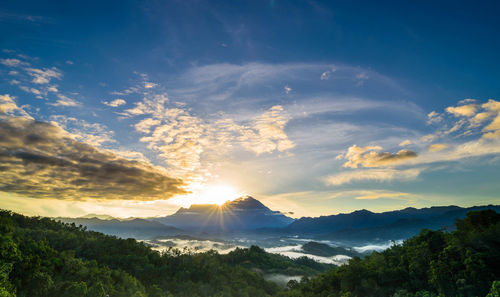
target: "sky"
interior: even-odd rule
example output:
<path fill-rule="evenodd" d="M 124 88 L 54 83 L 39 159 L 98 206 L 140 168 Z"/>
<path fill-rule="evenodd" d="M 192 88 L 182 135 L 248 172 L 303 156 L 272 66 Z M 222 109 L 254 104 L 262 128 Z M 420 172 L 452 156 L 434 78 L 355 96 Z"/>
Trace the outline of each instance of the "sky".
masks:
<path fill-rule="evenodd" d="M 119 217 L 144 217 L 170 214 L 193 203 L 215 203 L 249 194 L 271 208 L 295 217 L 327 215 L 365 209 L 378 212 L 396 209 L 452 204 L 462 206 L 500 204 L 500 37 L 500 4 L 496 1 L 455 1 L 425 2 L 395 1 L 120 1 L 3 1 L 0 7 L 0 207 L 29 215 L 56 216 L 80 216 L 89 213 L 108 214 Z"/>

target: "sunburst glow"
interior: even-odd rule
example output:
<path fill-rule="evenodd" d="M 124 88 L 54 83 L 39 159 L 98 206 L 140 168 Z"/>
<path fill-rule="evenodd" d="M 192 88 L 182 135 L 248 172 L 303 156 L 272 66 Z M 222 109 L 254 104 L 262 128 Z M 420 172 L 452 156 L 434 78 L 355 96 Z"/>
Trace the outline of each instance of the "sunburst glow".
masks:
<path fill-rule="evenodd" d="M 188 207 L 193 204 L 212 204 L 223 205 L 225 202 L 234 200 L 246 194 L 240 191 L 229 185 L 221 184 L 216 185 L 203 185 L 195 188 L 191 190 L 192 194 L 179 196 L 170 199 L 170 202 L 184 207 Z"/>

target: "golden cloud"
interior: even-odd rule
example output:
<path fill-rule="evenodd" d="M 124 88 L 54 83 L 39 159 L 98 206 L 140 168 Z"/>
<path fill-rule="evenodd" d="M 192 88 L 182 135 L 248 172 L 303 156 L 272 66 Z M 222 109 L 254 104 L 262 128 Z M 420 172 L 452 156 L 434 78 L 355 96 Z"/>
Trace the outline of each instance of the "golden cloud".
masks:
<path fill-rule="evenodd" d="M 474 115 L 476 111 L 477 107 L 477 105 L 475 104 L 466 104 L 468 105 L 463 105 L 455 107 L 450 107 L 446 108 L 446 111 L 456 116 L 465 116 L 469 117 Z"/>
<path fill-rule="evenodd" d="M 60 126 L 23 117 L 16 117 L 5 114 L 0 116 L 0 187 L 0 191 L 12 193 L 35 198 L 52 198 L 74 200 L 98 199 L 156 200 L 167 199 L 178 194 L 185 194 L 184 184 L 182 180 L 170 177 L 161 169 L 144 162 L 125 159 L 112 152 L 98 149 L 88 144 L 75 140 L 72 134 L 65 131 Z"/>
<path fill-rule="evenodd" d="M 418 168 L 402 170 L 398 170 L 390 168 L 384 168 L 382 169 L 376 169 L 360 170 L 348 172 L 344 172 L 326 177 L 325 182 L 328 185 L 338 186 L 343 184 L 350 183 L 354 181 L 377 181 L 381 182 L 393 180 L 412 180 L 418 177 L 421 171 L 422 170 Z"/>
<path fill-rule="evenodd" d="M 343 164 L 343 167 L 358 168 L 358 166 L 367 167 L 384 167 L 399 164 L 408 159 L 414 158 L 418 155 L 413 151 L 405 149 L 401 150 L 396 153 L 384 152 L 378 152 L 376 151 L 383 149 L 379 146 L 373 146 L 359 147 L 355 145 L 349 147 L 347 153 L 341 157 L 349 160 Z"/>
<path fill-rule="evenodd" d="M 258 154 L 266 153 L 270 153 L 276 150 L 282 152 L 295 147 L 295 145 L 288 137 L 284 130 L 284 128 L 290 118 L 285 114 L 282 106 L 277 105 L 272 107 L 267 111 L 258 117 L 257 117 L 253 128 L 239 127 L 241 135 L 238 139 L 245 148 Z"/>
<path fill-rule="evenodd" d="M 400 145 L 398 146 L 403 146 L 401 147 L 411 145 L 413 142 L 411 140 L 407 139 L 405 140 L 398 144 Z"/>
<path fill-rule="evenodd" d="M 364 191 L 366 192 L 359 196 L 354 197 L 354 199 L 361 200 L 374 200 L 384 198 L 397 198 L 407 196 L 409 195 L 409 193 L 397 192 L 374 191 Z"/>
<path fill-rule="evenodd" d="M 437 152 L 446 149 L 450 147 L 448 144 L 440 143 L 442 144 L 433 144 L 428 147 L 429 152 Z"/>
<path fill-rule="evenodd" d="M 296 146 L 288 137 L 284 130 L 289 118 L 282 106 L 278 105 L 272 107 L 263 113 L 249 120 L 238 123 L 221 112 L 214 120 L 208 121 L 191 114 L 190 110 L 176 104 L 174 108 L 165 94 L 146 93 L 145 97 L 132 108 L 126 110 L 121 114 L 127 117 L 144 116 L 141 120 L 135 124 L 136 131 L 146 134 L 139 140 L 148 144 L 148 148 L 158 153 L 168 166 L 169 171 L 187 178 L 198 171 L 203 170 L 202 160 L 215 160 L 222 154 L 237 145 L 256 154 L 271 153 L 276 151 L 281 152 L 286 151 Z"/>

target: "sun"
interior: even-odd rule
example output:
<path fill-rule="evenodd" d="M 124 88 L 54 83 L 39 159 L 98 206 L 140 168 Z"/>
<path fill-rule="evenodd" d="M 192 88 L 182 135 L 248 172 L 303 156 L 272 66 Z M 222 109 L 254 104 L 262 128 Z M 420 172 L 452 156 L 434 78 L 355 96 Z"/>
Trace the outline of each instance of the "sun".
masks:
<path fill-rule="evenodd" d="M 210 185 L 203 188 L 198 195 L 195 196 L 192 204 L 214 204 L 221 205 L 228 201 L 231 201 L 241 196 L 242 194 L 232 187 L 227 185 Z"/>
<path fill-rule="evenodd" d="M 191 193 L 187 195 L 181 195 L 174 197 L 170 199 L 170 203 L 184 207 L 189 207 L 194 204 L 210 204 L 223 205 L 225 202 L 234 200 L 240 197 L 245 196 L 245 193 L 237 190 L 236 188 L 226 184 L 214 184 L 210 185 L 202 184 L 198 184 L 196 185 L 191 185 L 189 190 Z"/>

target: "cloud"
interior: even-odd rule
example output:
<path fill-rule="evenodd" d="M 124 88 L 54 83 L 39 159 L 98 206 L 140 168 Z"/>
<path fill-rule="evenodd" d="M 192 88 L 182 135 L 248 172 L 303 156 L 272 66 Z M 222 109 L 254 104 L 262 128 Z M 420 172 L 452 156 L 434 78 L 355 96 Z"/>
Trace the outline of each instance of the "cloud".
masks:
<path fill-rule="evenodd" d="M 477 117 L 480 116 L 482 122 L 486 118 L 495 117 L 486 127 L 484 127 L 483 131 L 488 132 L 482 137 L 491 139 L 500 138 L 500 102 L 491 99 L 486 103 L 481 106 L 486 111 L 476 115 L 475 119 L 477 120 Z"/>
<path fill-rule="evenodd" d="M 336 65 L 317 63 L 291 63 L 277 64 L 255 63 L 238 64 L 220 63 L 193 67 L 172 82 L 173 88 L 168 91 L 171 96 L 181 96 L 187 100 L 196 100 L 200 98 L 211 100 L 224 100 L 244 97 L 255 90 L 255 85 L 259 90 L 263 87 L 270 91 L 281 90 L 283 80 L 293 85 L 293 82 L 302 82 L 306 79 L 312 77 L 316 78 L 329 69 L 330 73 L 335 72 L 338 77 L 343 79 L 343 86 L 347 83 L 355 87 L 368 78 L 387 86 L 400 88 L 396 82 L 371 70 L 343 65 Z M 310 83 L 317 84 L 317 80 Z M 273 88 L 279 84 L 280 88 Z M 324 89 L 326 84 L 321 84 Z M 310 91 L 307 97 L 311 96 Z"/>
<path fill-rule="evenodd" d="M 19 86 L 20 89 L 26 92 L 31 93 L 38 96 L 37 97 L 37 98 L 40 97 L 41 93 L 38 89 L 28 87 L 24 86 Z"/>
<path fill-rule="evenodd" d="M 427 123 L 429 124 L 433 124 L 441 122 L 443 120 L 443 116 L 440 114 L 434 111 L 430 112 L 427 117 L 429 118 L 428 119 Z"/>
<path fill-rule="evenodd" d="M 327 178 L 328 184 L 339 185 L 347 182 L 370 179 L 375 180 L 388 180 L 397 179 L 404 180 L 416 177 L 422 171 L 432 167 L 410 169 L 395 171 L 394 168 L 402 165 L 409 166 L 429 165 L 438 162 L 452 162 L 474 157 L 479 157 L 500 153 L 500 102 L 491 99 L 481 105 L 475 100 L 470 99 L 461 101 L 459 106 L 444 108 L 449 115 L 431 112 L 428 117 L 433 124 L 439 123 L 436 132 L 422 136 L 419 143 L 413 145 L 422 148 L 427 147 L 427 150 L 419 154 L 409 150 L 401 150 L 397 153 L 379 152 L 382 148 L 378 146 L 352 146 L 348 148 L 347 152 L 337 156 L 337 159 L 347 159 L 343 167 L 351 168 L 366 167 L 388 167 L 387 170 L 359 170 L 351 172 L 346 172 L 331 176 Z M 423 145 L 427 142 L 432 142 L 439 139 L 449 140 L 453 139 L 454 145 L 442 142 Z M 460 139 L 466 136 L 470 138 L 475 135 L 480 135 L 478 138 L 460 143 Z M 408 144 L 407 139 L 399 144 L 402 145 Z"/>
<path fill-rule="evenodd" d="M 33 78 L 32 82 L 36 84 L 48 84 L 51 80 L 52 78 L 61 79 L 62 75 L 62 72 L 58 69 L 55 67 L 53 67 L 49 69 L 46 68 L 42 70 L 43 69 L 31 68 L 27 68 L 25 69 L 29 75 L 33 77 Z"/>
<path fill-rule="evenodd" d="M 148 118 L 141 120 L 139 123 L 135 124 L 135 129 L 140 132 L 147 134 L 151 132 L 151 128 L 157 126 L 161 124 L 161 121 L 157 119 L 151 118 Z"/>
<path fill-rule="evenodd" d="M 374 200 L 384 198 L 397 198 L 406 196 L 410 195 L 409 193 L 395 192 L 375 191 L 364 191 L 362 192 L 366 192 L 359 196 L 354 197 L 354 199 L 361 200 Z"/>
<path fill-rule="evenodd" d="M 469 104 L 460 106 L 454 107 L 447 107 L 446 110 L 447 112 L 452 114 L 456 116 L 465 116 L 469 117 L 475 114 L 477 107 L 477 105 L 475 104 Z"/>
<path fill-rule="evenodd" d="M 157 85 L 156 83 L 146 82 L 144 84 L 144 88 L 149 89 L 156 87 Z"/>
<path fill-rule="evenodd" d="M 363 80 L 361 79 L 368 79 L 368 76 L 366 72 L 362 72 L 358 74 L 357 73 L 356 78 Z"/>
<path fill-rule="evenodd" d="M 159 153 L 159 157 L 169 165 L 169 169 L 177 174 L 191 172 L 200 167 L 200 156 L 204 150 L 204 143 L 208 147 L 208 139 L 207 124 L 200 119 L 192 115 L 187 111 L 178 107 L 169 108 L 168 104 L 169 100 L 166 94 L 146 94 L 142 101 L 136 102 L 134 107 L 124 111 L 123 115 L 128 117 L 139 116 L 148 116 L 150 117 L 144 118 L 134 125 L 136 130 L 147 135 L 140 139 L 140 141 L 148 144 L 148 148 Z"/>
<path fill-rule="evenodd" d="M 358 168 L 358 166 L 367 167 L 382 167 L 395 165 L 401 163 L 406 160 L 417 157 L 416 153 L 410 150 L 403 149 L 394 154 L 389 152 L 378 152 L 376 151 L 383 149 L 379 146 L 371 146 L 361 147 L 354 145 L 349 147 L 347 151 L 344 155 L 337 156 L 337 160 L 343 158 L 348 160 L 343 165 L 343 167 Z"/>
<path fill-rule="evenodd" d="M 360 72 L 362 73 L 359 73 L 355 76 L 357 80 L 358 80 L 356 84 L 357 86 L 361 86 L 363 85 L 365 81 L 369 79 L 369 75 L 365 72 Z"/>
<path fill-rule="evenodd" d="M 451 106 L 444 109 L 454 117 L 442 121 L 441 126 L 435 133 L 429 135 L 429 140 L 433 140 L 451 135 L 457 137 L 468 136 L 476 134 L 482 134 L 482 139 L 493 139 L 500 138 L 500 102 L 490 99 L 486 103 L 480 104 L 474 99 L 461 100 L 461 103 L 469 103 L 465 105 Z"/>
<path fill-rule="evenodd" d="M 252 128 L 246 127 L 239 127 L 238 131 L 242 134 L 237 138 L 245 148 L 258 154 L 266 153 L 270 153 L 276 150 L 282 152 L 295 147 L 295 145 L 288 137 L 284 130 L 284 128 L 289 119 L 282 106 L 278 105 L 272 107 L 263 114 L 257 117 Z"/>
<path fill-rule="evenodd" d="M 117 107 L 126 104 L 126 101 L 123 99 L 118 98 L 118 99 L 113 100 L 109 102 L 108 101 L 104 101 L 100 102 L 108 106 L 113 107 Z"/>
<path fill-rule="evenodd" d="M 16 98 L 8 94 L 3 94 L 5 95 L 0 95 L 0 116 L 3 115 L 13 115 L 32 119 L 32 117 L 22 108 L 17 105 L 15 101 L 13 100 Z"/>
<path fill-rule="evenodd" d="M 16 67 L 24 65 L 25 65 L 29 64 L 25 62 L 18 59 L 13 58 L 10 58 L 6 59 L 0 59 L 0 63 L 6 66 L 11 67 Z"/>
<path fill-rule="evenodd" d="M 50 105 L 55 106 L 74 107 L 80 106 L 81 104 L 81 103 L 77 101 L 62 94 L 57 94 L 58 100 L 54 103 L 49 103 Z"/>
<path fill-rule="evenodd" d="M 166 94 L 155 94 L 149 95 L 144 97 L 142 101 L 136 102 L 134 107 L 124 111 L 123 115 L 128 116 L 133 116 L 144 115 L 149 114 L 156 118 L 160 119 L 164 117 L 170 117 L 171 111 L 167 106 L 169 100 Z"/>
<path fill-rule="evenodd" d="M 405 165 L 429 164 L 436 162 L 448 162 L 457 161 L 468 158 L 486 156 L 500 153 L 500 102 L 490 99 L 485 103 L 480 104 L 477 100 L 471 99 L 461 100 L 460 104 L 468 104 L 455 107 L 448 107 L 444 109 L 448 111 L 449 116 L 441 115 L 442 121 L 440 122 L 436 132 L 421 137 L 422 147 L 427 147 L 427 152 L 422 152 L 419 156 L 408 161 Z M 424 145 L 425 142 L 433 142 L 439 140 L 441 142 L 428 145 Z M 454 144 L 450 144 L 451 140 Z"/>
<path fill-rule="evenodd" d="M 326 177 L 324 181 L 328 185 L 338 186 L 343 184 L 350 183 L 354 181 L 375 181 L 384 182 L 388 181 L 395 180 L 405 181 L 412 180 L 418 177 L 422 169 L 417 168 L 402 170 L 398 170 L 390 168 L 385 168 L 381 169 L 369 169 L 352 171 L 348 172 L 344 172 Z"/>
<path fill-rule="evenodd" d="M 158 153 L 160 158 L 168 165 L 170 170 L 176 174 L 192 173 L 202 167 L 202 156 L 214 165 L 218 156 L 237 146 L 241 147 L 258 155 L 265 153 L 271 153 L 275 151 L 282 152 L 292 148 L 296 145 L 290 140 L 284 130 L 289 118 L 282 106 L 278 105 L 272 107 L 264 113 L 238 123 L 223 113 L 218 113 L 211 119 L 205 119 L 192 115 L 184 105 L 176 102 L 170 102 L 166 94 L 146 93 L 143 100 L 135 103 L 134 107 L 125 110 L 122 114 L 126 117 L 143 117 L 134 126 L 137 131 L 146 135 L 139 140 L 148 144 L 148 148 Z"/>
<path fill-rule="evenodd" d="M 436 152 L 449 148 L 450 146 L 449 144 L 441 143 L 439 144 L 433 144 L 428 147 L 428 151 L 431 152 Z"/>
<path fill-rule="evenodd" d="M 137 87 L 131 87 L 121 91 L 114 91 L 109 94 L 113 95 L 124 96 L 139 92 L 139 88 Z"/>
<path fill-rule="evenodd" d="M 408 139 L 405 140 L 398 144 L 402 147 L 407 146 L 412 144 L 412 141 Z"/>
<path fill-rule="evenodd" d="M 36 198 L 53 198 L 71 200 L 97 199 L 156 200 L 167 199 L 178 194 L 185 194 L 183 180 L 169 177 L 163 170 L 146 163 L 122 158 L 109 151 L 100 150 L 91 145 L 75 140 L 72 134 L 65 131 L 59 126 L 26 118 L 9 116 L 4 114 L 0 120 L 0 166 L 2 173 L 0 177 L 0 191 Z"/>
<path fill-rule="evenodd" d="M 48 91 L 55 93 L 58 93 L 59 91 L 56 86 L 51 86 L 47 88 L 47 92 Z"/>
<path fill-rule="evenodd" d="M 106 126 L 96 123 L 89 123 L 84 120 L 77 119 L 73 117 L 69 117 L 64 115 L 54 115 L 50 117 L 50 119 L 65 130 L 71 133 L 73 139 L 82 142 L 86 143 L 93 146 L 98 147 L 105 143 L 112 143 L 116 142 L 113 138 L 114 133 L 108 130 Z"/>

